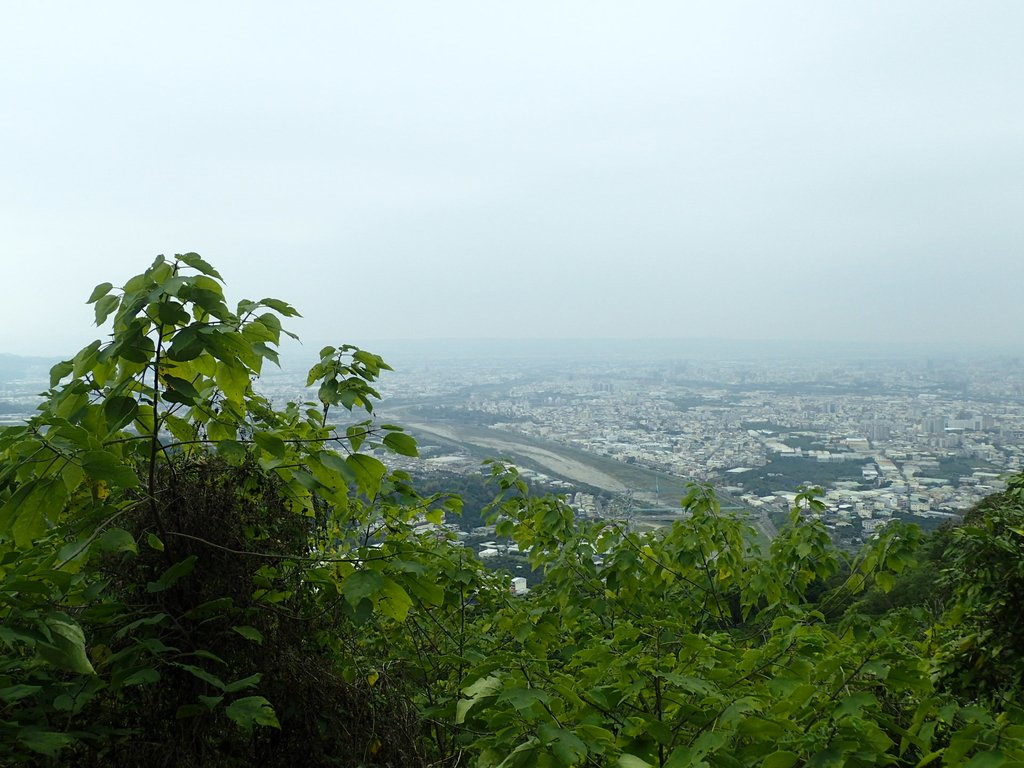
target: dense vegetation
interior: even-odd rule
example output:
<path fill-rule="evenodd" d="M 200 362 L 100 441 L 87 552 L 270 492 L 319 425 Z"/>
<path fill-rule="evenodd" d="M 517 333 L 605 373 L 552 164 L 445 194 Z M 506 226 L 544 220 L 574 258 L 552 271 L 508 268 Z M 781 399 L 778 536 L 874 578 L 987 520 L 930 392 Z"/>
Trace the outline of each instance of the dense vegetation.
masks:
<path fill-rule="evenodd" d="M 379 357 L 347 345 L 324 348 L 308 377 L 318 399 L 275 409 L 253 386 L 295 310 L 275 298 L 226 305 L 219 273 L 194 253 L 155 263 L 119 288 L 104 282 L 91 295 L 99 326 L 111 319 L 112 333 L 54 368 L 44 403 L 28 424 L 0 431 L 0 764 L 103 766 L 332 766 L 714 766 L 965 765 L 977 768 L 1018 765 L 1024 761 L 1024 719 L 1017 703 L 1024 684 L 1024 478 L 971 513 L 964 526 L 924 539 L 916 528 L 894 525 L 851 560 L 836 551 L 815 515 L 822 507 L 813 491 L 802 492 L 781 535 L 762 551 L 742 522 L 723 513 L 711 489 L 694 485 L 683 501 L 687 519 L 652 535 L 609 522 L 580 522 L 558 497 L 533 495 L 513 469 L 490 464 L 496 496 L 487 513 L 545 575 L 544 584 L 522 599 L 444 532 L 421 525 L 460 507 L 457 497 L 423 493 L 373 454 L 416 455 L 416 443 L 398 427 L 373 421 L 374 380 L 388 367 Z"/>

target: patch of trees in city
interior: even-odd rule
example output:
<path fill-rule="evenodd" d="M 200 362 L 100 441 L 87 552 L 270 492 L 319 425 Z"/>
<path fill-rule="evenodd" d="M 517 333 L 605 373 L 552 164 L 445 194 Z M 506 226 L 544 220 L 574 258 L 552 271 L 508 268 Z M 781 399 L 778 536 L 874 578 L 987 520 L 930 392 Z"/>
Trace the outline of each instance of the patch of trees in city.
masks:
<path fill-rule="evenodd" d="M 656 532 L 640 533 L 613 521 L 579 520 L 561 497 L 534 494 L 516 469 L 491 462 L 492 498 L 482 514 L 544 574 L 543 584 L 521 598 L 462 545 L 422 522 L 440 523 L 461 501 L 449 492 L 424 492 L 407 473 L 389 471 L 371 452 L 417 455 L 416 443 L 400 426 L 374 420 L 375 381 L 388 367 L 378 356 L 348 345 L 324 348 L 308 374 L 317 400 L 276 408 L 252 386 L 264 364 L 273 364 L 291 305 L 273 298 L 227 304 L 218 271 L 194 253 L 156 261 L 120 286 L 102 283 L 90 295 L 98 326 L 110 321 L 110 334 L 54 367 L 42 407 L 26 424 L 0 430 L 0 765 L 416 766 L 681 768 L 685 766 L 1014 766 L 1024 762 L 1022 595 L 1024 591 L 1024 477 L 968 514 L 964 525 L 927 538 L 915 527 L 893 524 L 852 557 L 835 549 L 817 516 L 823 506 L 814 491 L 799 494 L 778 537 L 761 546 L 743 521 L 724 512 L 711 488 L 693 484 L 682 502 L 686 518 Z"/>
<path fill-rule="evenodd" d="M 861 468 L 865 462 L 820 462 L 813 458 L 801 457 L 784 457 L 773 454 L 765 466 L 752 469 L 748 472 L 740 473 L 734 476 L 734 481 L 742 484 L 744 491 L 762 496 L 798 488 L 805 485 L 825 487 L 842 480 L 862 482 Z"/>

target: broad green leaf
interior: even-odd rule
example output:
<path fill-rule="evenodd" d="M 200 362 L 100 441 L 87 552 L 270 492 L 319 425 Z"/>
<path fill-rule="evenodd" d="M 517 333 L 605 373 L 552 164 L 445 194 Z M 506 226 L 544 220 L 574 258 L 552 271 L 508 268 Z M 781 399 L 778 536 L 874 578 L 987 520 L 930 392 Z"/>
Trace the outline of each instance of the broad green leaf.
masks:
<path fill-rule="evenodd" d="M 94 480 L 103 480 L 115 487 L 128 488 L 137 487 L 139 483 L 138 477 L 132 468 L 121 463 L 115 455 L 107 451 L 89 451 L 81 455 L 81 464 L 88 476 Z"/>
<path fill-rule="evenodd" d="M 655 768 L 652 764 L 634 755 L 624 753 L 619 756 L 617 763 L 618 768 Z"/>
<path fill-rule="evenodd" d="M 172 360 L 183 362 L 191 361 L 199 357 L 206 350 L 204 339 L 197 326 L 193 325 L 184 328 L 176 333 L 170 346 L 167 350 L 167 356 Z"/>
<path fill-rule="evenodd" d="M 232 630 L 244 638 L 252 642 L 259 644 L 263 644 L 263 635 L 255 628 L 251 626 L 233 626 Z"/>
<path fill-rule="evenodd" d="M 215 377 L 217 384 L 228 399 L 241 406 L 250 383 L 248 372 L 243 367 L 224 363 L 218 366 Z"/>
<path fill-rule="evenodd" d="M 72 375 L 77 378 L 83 376 L 88 372 L 94 369 L 101 344 L 100 340 L 95 340 L 79 351 L 72 360 Z"/>
<path fill-rule="evenodd" d="M 101 327 L 111 313 L 117 308 L 120 300 L 116 295 L 105 295 L 97 301 L 94 309 L 95 315 L 95 324 Z"/>
<path fill-rule="evenodd" d="M 455 723 L 460 724 L 465 723 L 465 718 L 471 708 L 483 699 L 495 696 L 500 692 L 502 683 L 500 678 L 496 676 L 488 676 L 478 680 L 462 691 L 465 697 L 457 702 Z"/>
<path fill-rule="evenodd" d="M 0 700 L 11 703 L 36 694 L 43 690 L 43 686 L 18 684 L 0 689 Z"/>
<path fill-rule="evenodd" d="M 159 592 L 167 590 L 185 576 L 191 573 L 195 566 L 197 559 L 197 555 L 191 555 L 179 562 L 178 562 L 166 569 L 156 581 L 147 583 L 147 591 L 151 593 Z"/>
<path fill-rule="evenodd" d="M 95 286 L 86 303 L 91 304 L 97 301 L 108 294 L 113 287 L 112 283 L 104 282 Z"/>
<path fill-rule="evenodd" d="M 412 605 L 412 601 L 407 592 L 396 582 L 386 578 L 380 592 L 378 607 L 383 614 L 399 622 L 404 622 Z"/>
<path fill-rule="evenodd" d="M 108 434 L 118 431 L 133 421 L 138 413 L 138 404 L 134 397 L 122 396 L 117 396 L 109 399 L 103 404 L 104 415 L 106 422 Z"/>
<path fill-rule="evenodd" d="M 197 439 L 197 434 L 195 426 L 190 422 L 171 413 L 165 413 L 163 418 L 164 424 L 176 441 L 187 442 Z"/>
<path fill-rule="evenodd" d="M 279 459 L 284 458 L 286 449 L 284 441 L 280 437 L 264 432 L 255 432 L 253 435 L 253 440 L 257 446 L 268 453 L 275 458 Z"/>
<path fill-rule="evenodd" d="M 176 257 L 182 262 L 204 274 L 222 280 L 222 277 L 216 269 L 197 254 L 193 252 L 182 254 L 177 254 Z"/>
<path fill-rule="evenodd" d="M 158 317 L 161 323 L 167 326 L 187 325 L 191 317 L 181 304 L 175 301 L 162 301 L 158 306 Z"/>
<path fill-rule="evenodd" d="M 214 617 L 219 617 L 223 615 L 234 607 L 234 602 L 233 598 L 227 596 L 223 596 L 206 601 L 192 608 L 183 614 L 185 618 L 192 620 L 202 620 Z"/>
<path fill-rule="evenodd" d="M 510 704 L 517 710 L 522 711 L 527 709 L 536 703 L 544 703 L 550 701 L 550 694 L 540 689 L 534 688 L 510 687 L 502 690 L 499 696 L 499 700 L 507 701 Z"/>
<path fill-rule="evenodd" d="M 222 680 L 217 676 L 199 667 L 192 665 L 177 662 L 173 662 L 173 666 L 175 666 L 186 671 L 198 679 L 203 681 L 211 685 L 219 690 L 224 690 L 226 686 Z"/>
<path fill-rule="evenodd" d="M 273 708 L 268 700 L 261 696 L 250 696 L 235 701 L 226 707 L 225 714 L 238 725 L 247 731 L 256 726 L 261 726 L 281 728 Z"/>
<path fill-rule="evenodd" d="M 278 352 L 263 342 L 256 342 L 252 344 L 253 351 L 258 355 L 269 360 L 279 367 L 280 367 L 280 362 Z"/>
<path fill-rule="evenodd" d="M 230 463 L 237 464 L 242 463 L 248 454 L 246 446 L 234 439 L 217 439 L 217 453 Z"/>
<path fill-rule="evenodd" d="M 118 528 L 114 528 L 105 532 L 99 541 L 101 547 L 104 551 L 113 552 L 127 552 L 138 553 L 137 545 L 135 540 L 131 533 L 123 529 Z"/>
<path fill-rule="evenodd" d="M 60 732 L 39 730 L 34 728 L 21 728 L 16 731 L 16 738 L 21 744 L 34 752 L 56 759 L 62 749 L 74 743 L 74 737 L 68 734 Z"/>
<path fill-rule="evenodd" d="M 789 751 L 783 750 L 779 750 L 768 755 L 761 764 L 761 768 L 791 768 L 796 763 L 799 758 L 799 754 Z"/>
<path fill-rule="evenodd" d="M 129 686 L 154 684 L 160 681 L 161 677 L 158 671 L 152 668 L 143 668 L 131 674 L 121 681 L 121 685 L 125 687 Z"/>
<path fill-rule="evenodd" d="M 364 598 L 372 598 L 380 592 L 385 582 L 384 576 L 378 571 L 364 569 L 353 573 L 343 580 L 341 591 L 353 608 Z"/>
<path fill-rule="evenodd" d="M 292 306 L 285 302 L 277 299 L 269 298 L 264 298 L 258 303 L 277 312 L 285 317 L 302 316 Z"/>
<path fill-rule="evenodd" d="M 551 745 L 551 749 L 561 765 L 567 768 L 578 765 L 588 752 L 586 744 L 576 735 L 568 730 L 559 729 L 555 729 L 554 741 Z M 542 732 L 546 738 L 551 734 L 545 733 L 542 726 Z"/>
<path fill-rule="evenodd" d="M 259 684 L 262 678 L 262 673 L 256 673 L 226 685 L 224 689 L 226 693 L 236 693 L 243 690 L 254 687 Z"/>
<path fill-rule="evenodd" d="M 891 573 L 884 571 L 880 571 L 875 574 L 875 581 L 878 587 L 885 593 L 891 592 L 896 583 L 896 577 Z"/>
<path fill-rule="evenodd" d="M 444 600 L 444 585 L 425 578 L 416 577 L 409 580 L 408 585 L 409 590 L 424 603 L 428 605 L 438 606 L 443 604 Z"/>
<path fill-rule="evenodd" d="M 183 403 L 190 404 L 198 400 L 202 397 L 199 392 L 195 387 L 192 382 L 170 375 L 165 375 L 162 377 L 165 384 L 174 392 L 184 398 Z M 165 392 L 165 396 L 170 393 Z"/>
<path fill-rule="evenodd" d="M 352 483 L 356 482 L 356 475 L 352 468 L 342 456 L 332 451 L 322 451 L 317 454 L 317 458 L 325 468 L 338 474 L 347 483 Z"/>
<path fill-rule="evenodd" d="M 383 439 L 384 445 L 393 451 L 401 455 L 413 457 L 419 456 L 415 439 L 409 435 L 398 432 L 389 432 Z"/>
<path fill-rule="evenodd" d="M 80 626 L 65 616 L 54 614 L 46 617 L 45 624 L 51 635 L 52 642 L 38 646 L 39 653 L 49 662 L 66 670 L 80 674 L 94 674 L 95 672 L 86 654 L 84 634 Z"/>
<path fill-rule="evenodd" d="M 49 387 L 56 387 L 59 382 L 73 372 L 73 365 L 72 361 L 63 361 L 52 366 L 50 370 Z"/>
<path fill-rule="evenodd" d="M 381 482 L 386 472 L 386 468 L 378 459 L 362 454 L 353 454 L 346 458 L 346 462 L 355 475 L 357 484 L 360 490 L 369 497 L 375 496 L 379 491 Z"/>
<path fill-rule="evenodd" d="M 49 524 L 56 522 L 61 514 L 67 495 L 67 489 L 61 477 L 50 477 L 30 483 L 24 486 L 8 500 L 0 510 L 0 533 L 9 533 L 18 547 L 25 548 L 44 534 Z"/>
<path fill-rule="evenodd" d="M 975 754 L 964 764 L 964 768 L 1000 768 L 1008 759 L 1006 755 L 1000 751 L 986 750 Z"/>

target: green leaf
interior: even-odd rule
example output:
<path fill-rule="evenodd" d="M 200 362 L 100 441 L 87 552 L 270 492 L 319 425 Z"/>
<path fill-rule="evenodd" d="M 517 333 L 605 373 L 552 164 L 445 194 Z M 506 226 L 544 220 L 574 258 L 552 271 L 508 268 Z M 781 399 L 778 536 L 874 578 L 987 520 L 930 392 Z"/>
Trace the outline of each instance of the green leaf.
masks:
<path fill-rule="evenodd" d="M 225 714 L 238 725 L 246 730 L 250 730 L 255 726 L 261 726 L 281 728 L 273 708 L 268 700 L 261 696 L 250 696 L 232 702 L 225 710 Z"/>
<path fill-rule="evenodd" d="M 1002 752 L 998 751 L 987 750 L 978 753 L 973 756 L 964 764 L 964 768 L 998 768 L 1004 764 L 1008 758 Z"/>
<path fill-rule="evenodd" d="M 0 700 L 11 703 L 33 695 L 43 690 L 43 686 L 18 684 L 17 685 L 0 688 Z"/>
<path fill-rule="evenodd" d="M 96 361 L 101 345 L 100 340 L 95 340 L 79 351 L 74 357 L 72 362 L 73 366 L 72 375 L 76 378 L 84 376 L 86 373 L 95 369 Z"/>
<path fill-rule="evenodd" d="M 167 350 L 167 357 L 174 361 L 185 362 L 198 358 L 206 349 L 203 337 L 199 332 L 198 327 L 194 325 L 184 328 L 176 333 L 170 346 Z"/>
<path fill-rule="evenodd" d="M 114 528 L 105 532 L 99 541 L 101 549 L 110 552 L 131 552 L 137 554 L 138 551 L 136 542 L 132 534 L 123 529 L 118 528 Z"/>
<path fill-rule="evenodd" d="M 618 757 L 617 766 L 620 768 L 655 768 L 652 764 L 634 755 L 624 753 Z"/>
<path fill-rule="evenodd" d="M 527 709 L 536 703 L 545 703 L 551 700 L 550 694 L 540 689 L 534 688 L 511 687 L 503 690 L 499 696 L 499 700 L 506 701 L 513 706 L 516 710 L 523 711 Z"/>
<path fill-rule="evenodd" d="M 383 439 L 384 445 L 396 453 L 406 456 L 414 457 L 419 456 L 415 439 L 409 435 L 398 432 L 389 432 Z"/>
<path fill-rule="evenodd" d="M 282 459 L 285 455 L 285 443 L 281 438 L 266 432 L 255 432 L 253 435 L 253 440 L 257 446 L 275 458 Z"/>
<path fill-rule="evenodd" d="M 97 285 L 93 290 L 86 303 L 91 304 L 97 301 L 108 294 L 113 287 L 112 283 L 104 282 Z"/>
<path fill-rule="evenodd" d="M 136 685 L 141 685 L 154 684 L 160 681 L 161 677 L 158 671 L 152 668 L 145 668 L 137 671 L 126 677 L 120 684 L 125 687 Z"/>
<path fill-rule="evenodd" d="M 412 601 L 407 592 L 396 582 L 390 579 L 386 579 L 380 591 L 378 607 L 383 614 L 399 622 L 404 622 L 412 605 Z"/>
<path fill-rule="evenodd" d="M 587 755 L 588 751 L 586 744 L 575 733 L 548 725 L 541 725 L 539 732 L 544 741 L 551 743 L 550 747 L 552 752 L 561 765 L 567 768 L 579 765 L 581 760 Z"/>
<path fill-rule="evenodd" d="M 56 759 L 59 755 L 60 751 L 74 742 L 74 738 L 69 734 L 58 732 L 37 730 L 30 728 L 22 728 L 16 731 L 18 741 L 27 748 L 37 753 Z"/>
<path fill-rule="evenodd" d="M 50 632 L 52 639 L 50 643 L 38 645 L 38 651 L 50 663 L 69 671 L 81 674 L 96 674 L 86 654 L 84 634 L 80 626 L 67 617 L 57 614 L 52 614 L 46 618 L 45 625 Z"/>
<path fill-rule="evenodd" d="M 0 509 L 0 534 L 9 533 L 18 547 L 25 548 L 44 534 L 49 524 L 55 522 L 62 511 L 67 495 L 67 488 L 60 477 L 51 477 L 24 484 Z"/>
<path fill-rule="evenodd" d="M 222 439 L 217 442 L 217 453 L 231 464 L 241 464 L 249 453 L 245 445 L 233 439 Z"/>
<path fill-rule="evenodd" d="M 225 693 L 236 693 L 243 690 L 254 687 L 259 684 L 262 678 L 262 673 L 256 673 L 233 682 L 225 686 Z"/>
<path fill-rule="evenodd" d="M 896 584 L 896 577 L 890 573 L 885 571 L 881 571 L 875 574 L 875 582 L 882 591 L 884 593 L 890 593 Z"/>
<path fill-rule="evenodd" d="M 386 468 L 378 459 L 362 454 L 354 454 L 347 457 L 346 462 L 355 475 L 357 484 L 360 490 L 369 497 L 375 496 L 379 491 L 381 482 L 386 472 Z"/>
<path fill-rule="evenodd" d="M 183 254 L 177 254 L 176 257 L 182 262 L 204 274 L 222 281 L 222 278 L 218 271 L 196 253 L 190 252 Z"/>
<path fill-rule="evenodd" d="M 322 451 L 317 454 L 317 457 L 323 466 L 329 470 L 336 473 L 347 483 L 356 483 L 356 476 L 352 468 L 342 456 L 332 451 Z"/>
<path fill-rule="evenodd" d="M 175 301 L 168 301 L 159 302 L 157 312 L 157 316 L 161 324 L 165 326 L 182 326 L 188 323 L 191 318 L 189 314 L 181 304 Z"/>
<path fill-rule="evenodd" d="M 119 303 L 119 298 L 114 295 L 107 295 L 98 300 L 94 309 L 95 315 L 95 324 L 100 327 L 117 307 Z"/>
<path fill-rule="evenodd" d="M 116 396 L 107 400 L 103 405 L 104 415 L 107 425 L 107 433 L 110 434 L 123 428 L 134 420 L 138 411 L 138 403 L 134 398 L 126 396 Z"/>
<path fill-rule="evenodd" d="M 789 751 L 783 750 L 779 750 L 767 756 L 762 763 L 761 768 L 790 768 L 796 763 L 799 758 L 799 754 Z"/>
<path fill-rule="evenodd" d="M 165 548 L 163 543 L 159 537 L 152 533 L 147 534 L 147 543 L 153 550 L 163 552 Z"/>
<path fill-rule="evenodd" d="M 51 388 L 55 387 L 62 379 L 73 373 L 74 365 L 72 361 L 63 361 L 52 366 L 50 370 L 49 385 Z"/>
<path fill-rule="evenodd" d="M 256 342 L 252 344 L 253 351 L 259 356 L 269 360 L 279 367 L 280 367 L 280 362 L 278 352 L 263 342 Z"/>
<path fill-rule="evenodd" d="M 382 588 L 385 582 L 385 578 L 380 572 L 372 570 L 360 570 L 349 575 L 343 580 L 341 591 L 353 608 L 364 598 L 373 598 Z"/>
<path fill-rule="evenodd" d="M 225 690 L 225 685 L 222 680 L 218 677 L 197 666 L 176 662 L 173 665 L 188 672 L 198 679 L 203 681 L 211 685 L 219 690 Z"/>
<path fill-rule="evenodd" d="M 292 469 L 291 476 L 295 483 L 308 491 L 315 491 L 319 490 L 323 487 L 319 481 L 309 473 L 300 469 Z"/>
<path fill-rule="evenodd" d="M 264 639 L 262 634 L 255 628 L 251 626 L 233 626 L 232 630 L 244 638 L 250 641 L 261 645 Z"/>
<path fill-rule="evenodd" d="M 172 390 L 185 398 L 185 403 L 190 404 L 200 399 L 201 395 L 192 382 L 170 375 L 165 375 L 162 377 L 165 384 Z"/>
<path fill-rule="evenodd" d="M 294 308 L 286 302 L 271 298 L 264 298 L 258 303 L 277 312 L 285 317 L 302 316 Z"/>
<path fill-rule="evenodd" d="M 197 555 L 191 555 L 183 560 L 171 566 L 154 582 L 147 583 L 147 592 L 154 593 L 164 591 L 168 589 L 183 577 L 191 573 L 195 566 L 197 559 Z"/>
<path fill-rule="evenodd" d="M 138 477 L 132 468 L 121 463 L 115 455 L 106 451 L 89 451 L 81 455 L 81 463 L 84 470 L 93 480 L 102 480 L 113 486 L 124 488 L 130 488 L 139 486 Z"/>
<path fill-rule="evenodd" d="M 467 698 L 457 701 L 455 724 L 464 724 L 466 716 L 471 708 L 481 700 L 497 695 L 501 689 L 501 679 L 496 676 L 489 676 L 477 680 L 462 692 Z"/>
<path fill-rule="evenodd" d="M 229 401 L 241 405 L 244 401 L 244 397 L 250 385 L 249 373 L 241 366 L 223 363 L 218 365 L 215 377 L 217 384 Z"/>

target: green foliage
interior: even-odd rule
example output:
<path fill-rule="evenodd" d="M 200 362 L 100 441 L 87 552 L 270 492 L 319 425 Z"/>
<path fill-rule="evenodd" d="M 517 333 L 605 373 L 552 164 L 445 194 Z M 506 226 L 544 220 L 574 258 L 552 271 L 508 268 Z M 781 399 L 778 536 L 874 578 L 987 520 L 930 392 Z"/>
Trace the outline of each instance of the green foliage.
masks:
<path fill-rule="evenodd" d="M 435 508 L 368 452 L 380 450 L 415 456 L 416 444 L 401 428 L 354 417 L 335 424 L 333 412 L 372 414 L 375 378 L 389 367 L 377 356 L 349 345 L 324 348 L 306 383 L 317 388 L 317 401 L 276 408 L 252 386 L 266 360 L 276 363 L 283 319 L 298 314 L 288 303 L 270 298 L 228 306 L 217 270 L 195 253 L 162 258 L 119 287 L 103 282 L 90 295 L 98 324 L 110 323 L 111 333 L 53 368 L 46 398 L 28 424 L 0 432 L 0 702 L 0 763 L 32 762 L 32 755 L 76 754 L 78 764 L 137 764 L 150 759 L 133 742 L 176 756 L 178 764 L 216 764 L 218 754 L 242 757 L 259 746 L 263 730 L 287 729 L 279 764 L 289 764 L 311 741 L 345 752 L 343 717 L 375 706 L 346 683 L 336 652 L 345 625 L 377 616 L 399 622 L 409 614 L 413 594 L 431 592 L 409 586 L 418 555 L 410 528 L 416 517 Z M 411 735 L 375 750 L 383 757 L 417 752 L 418 735 L 411 725 Z M 338 601 L 371 575 L 357 605 Z M 386 529 L 389 551 L 376 549 Z M 237 735 L 218 733 L 232 722 Z M 274 764 L 264 742 L 263 763 Z"/>
<path fill-rule="evenodd" d="M 843 563 L 814 515 L 821 505 L 814 490 L 799 494 L 789 525 L 764 554 L 742 522 L 722 514 L 711 489 L 695 486 L 683 502 L 687 519 L 656 533 L 640 534 L 609 523 L 575 523 L 568 508 L 553 499 L 531 499 L 516 472 L 495 466 L 504 495 L 495 508 L 501 529 L 513 536 L 546 571 L 545 585 L 527 600 L 510 602 L 480 627 L 494 638 L 480 654 L 483 661 L 469 670 L 455 718 L 475 735 L 471 742 L 482 766 L 551 765 L 923 765 L 936 760 L 950 765 L 1023 758 L 1019 713 L 996 717 L 936 688 L 916 617 L 901 612 L 874 618 L 841 609 L 866 589 L 886 586 L 910 565 L 920 539 L 917 529 L 894 526 L 850 563 Z M 845 578 L 828 588 L 841 572 Z"/>
<path fill-rule="evenodd" d="M 951 593 L 952 610 L 934 633 L 940 665 L 939 676 L 943 684 L 965 695 L 997 703 L 1018 701 L 1024 688 L 1024 475 L 1010 478 L 1006 492 L 987 498 L 966 516 L 962 526 L 951 532 L 949 545 L 944 553 L 944 585 Z"/>
<path fill-rule="evenodd" d="M 88 298 L 111 333 L 54 367 L 44 401 L 29 423 L 0 431 L 0 764 L 130 766 L 156 761 L 185 766 L 285 765 L 610 766 L 1009 766 L 1023 762 L 1021 595 L 1024 590 L 1024 479 L 978 509 L 961 529 L 923 543 L 919 530 L 894 523 L 853 558 L 834 549 L 820 520 L 820 490 L 802 490 L 780 534 L 764 549 L 745 522 L 724 512 L 710 487 L 690 485 L 677 523 L 645 534 L 615 521 L 579 521 L 557 496 L 535 496 L 514 468 L 488 464 L 498 494 L 483 512 L 545 578 L 526 598 L 510 595 L 507 577 L 489 571 L 442 528 L 427 529 L 461 506 L 449 493 L 418 493 L 408 475 L 389 471 L 381 456 L 416 456 L 416 442 L 399 427 L 374 421 L 375 382 L 389 367 L 378 356 L 348 345 L 324 347 L 306 379 L 316 398 L 275 408 L 254 386 L 265 362 L 276 363 L 283 321 L 298 312 L 280 299 L 227 303 L 218 271 L 195 253 L 156 261 L 119 287 L 103 282 Z"/>

